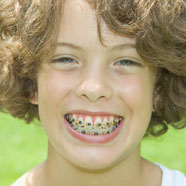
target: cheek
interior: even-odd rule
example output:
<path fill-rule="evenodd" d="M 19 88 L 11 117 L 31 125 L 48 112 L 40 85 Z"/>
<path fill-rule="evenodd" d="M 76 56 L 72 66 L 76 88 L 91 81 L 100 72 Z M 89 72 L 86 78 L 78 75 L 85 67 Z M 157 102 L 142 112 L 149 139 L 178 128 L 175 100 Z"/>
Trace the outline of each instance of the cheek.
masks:
<path fill-rule="evenodd" d="M 152 105 L 153 85 L 151 80 L 146 76 L 135 75 L 133 76 L 129 76 L 122 80 L 122 83 L 120 80 L 120 89 L 119 87 L 120 101 L 124 103 L 126 115 L 126 128 L 125 133 L 127 141 L 126 143 L 130 144 L 132 140 L 140 141 L 144 135 L 150 121 L 152 109 Z"/>
<path fill-rule="evenodd" d="M 59 72 L 53 71 L 52 70 L 46 73 L 41 73 L 39 77 L 38 84 L 38 88 L 39 96 L 40 100 L 47 99 L 47 102 L 56 103 L 52 101 L 54 100 L 58 100 L 59 103 L 67 93 L 68 95 L 69 90 L 72 90 L 73 88 L 73 79 L 75 79 L 71 76 L 65 75 Z"/>
<path fill-rule="evenodd" d="M 152 83 L 149 79 L 139 75 L 134 75 L 136 76 L 129 76 L 127 77 L 122 81 L 118 84 L 120 85 L 118 89 L 120 93 L 120 98 L 127 104 L 130 109 L 131 110 L 135 111 L 137 110 L 150 109 L 152 105 Z"/>
<path fill-rule="evenodd" d="M 40 117 L 44 124 L 46 119 L 53 120 L 57 120 L 59 116 L 60 117 L 63 107 L 62 103 L 65 104 L 63 100 L 67 100 L 66 97 L 70 94 L 73 87 L 74 86 L 73 81 L 74 77 L 65 75 L 60 72 L 52 70 L 48 70 L 43 72 L 42 71 L 39 75 L 38 80 L 38 97 L 39 111 Z"/>

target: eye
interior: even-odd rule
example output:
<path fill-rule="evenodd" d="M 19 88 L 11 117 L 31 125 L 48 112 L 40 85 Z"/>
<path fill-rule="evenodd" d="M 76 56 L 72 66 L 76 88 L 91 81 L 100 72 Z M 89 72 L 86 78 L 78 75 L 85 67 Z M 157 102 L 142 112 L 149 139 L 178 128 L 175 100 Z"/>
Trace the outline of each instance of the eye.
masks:
<path fill-rule="evenodd" d="M 70 57 L 58 57 L 60 58 L 53 59 L 54 64 L 56 62 L 66 64 L 71 64 L 78 63 L 78 61 Z"/>
<path fill-rule="evenodd" d="M 118 61 L 115 63 L 121 65 L 126 66 L 142 66 L 141 63 L 137 62 L 133 60 L 127 59 L 122 59 Z"/>

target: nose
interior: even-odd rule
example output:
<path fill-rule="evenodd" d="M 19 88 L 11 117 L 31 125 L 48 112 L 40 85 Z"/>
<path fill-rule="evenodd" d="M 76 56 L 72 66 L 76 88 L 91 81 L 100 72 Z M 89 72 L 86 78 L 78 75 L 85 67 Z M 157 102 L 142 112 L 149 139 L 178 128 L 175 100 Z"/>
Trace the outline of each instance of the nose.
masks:
<path fill-rule="evenodd" d="M 85 75 L 83 76 L 81 81 L 77 87 L 76 92 L 78 97 L 84 98 L 89 100 L 91 102 L 96 102 L 101 99 L 105 100 L 109 100 L 112 96 L 113 91 L 111 86 L 110 86 L 107 77 L 106 79 L 106 74 L 102 71 L 97 69 L 93 69 L 92 67 L 92 70 L 86 71 Z"/>

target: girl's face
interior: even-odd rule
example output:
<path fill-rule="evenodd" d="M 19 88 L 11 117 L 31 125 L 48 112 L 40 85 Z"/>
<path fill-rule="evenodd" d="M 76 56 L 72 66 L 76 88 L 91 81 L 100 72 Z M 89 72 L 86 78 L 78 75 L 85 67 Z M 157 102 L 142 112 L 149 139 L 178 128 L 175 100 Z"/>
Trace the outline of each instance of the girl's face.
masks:
<path fill-rule="evenodd" d="M 55 54 L 54 60 L 49 64 L 43 64 L 38 75 L 38 92 L 37 96 L 33 102 L 39 105 L 39 110 L 41 122 L 49 139 L 49 148 L 60 157 L 71 163 L 72 165 L 89 170 L 97 170 L 113 166 L 125 159 L 136 158 L 140 157 L 140 142 L 145 133 L 151 117 L 153 97 L 153 91 L 155 79 L 155 75 L 144 62 L 137 52 L 135 46 L 135 37 L 122 37 L 111 32 L 107 27 L 103 21 L 102 26 L 102 34 L 105 46 L 102 45 L 98 37 L 96 17 L 93 9 L 83 0 L 68 0 L 65 5 L 60 27 L 60 33 L 58 39 L 58 45 Z M 79 135 L 81 131 L 88 133 L 97 131 L 93 126 L 96 123 L 100 123 L 101 127 L 109 123 L 102 132 L 110 131 L 110 134 L 102 135 L 95 132 L 95 135 L 83 134 Z M 76 130 L 71 128 L 65 117 L 66 113 L 71 120 L 74 117 L 73 127 L 78 122 Z M 112 119 L 119 126 L 112 132 Z M 86 121 L 91 126 L 85 127 Z M 121 118 L 120 124 L 116 120 Z"/>

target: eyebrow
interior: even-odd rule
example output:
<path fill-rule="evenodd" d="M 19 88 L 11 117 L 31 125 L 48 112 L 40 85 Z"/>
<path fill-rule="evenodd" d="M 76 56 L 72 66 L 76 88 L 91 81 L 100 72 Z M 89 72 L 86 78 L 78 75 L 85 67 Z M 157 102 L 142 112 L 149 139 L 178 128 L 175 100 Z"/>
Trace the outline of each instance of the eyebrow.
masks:
<path fill-rule="evenodd" d="M 62 47 L 66 47 L 71 48 L 77 50 L 82 50 L 82 47 L 81 47 L 77 45 L 71 44 L 73 43 L 63 42 L 59 42 L 58 45 Z"/>
<path fill-rule="evenodd" d="M 123 44 L 114 46 L 109 49 L 112 51 L 123 50 L 127 48 L 132 48 L 136 49 L 136 45 L 132 43 L 126 43 L 128 44 Z"/>
<path fill-rule="evenodd" d="M 110 51 L 124 50 L 124 49 L 128 48 L 132 48 L 136 49 L 136 45 L 132 43 L 128 43 L 126 44 L 122 44 L 114 46 L 110 46 L 108 47 Z M 83 50 L 83 49 L 82 47 L 71 43 L 65 42 L 59 42 L 58 44 L 59 46 L 71 48 L 77 50 Z"/>

